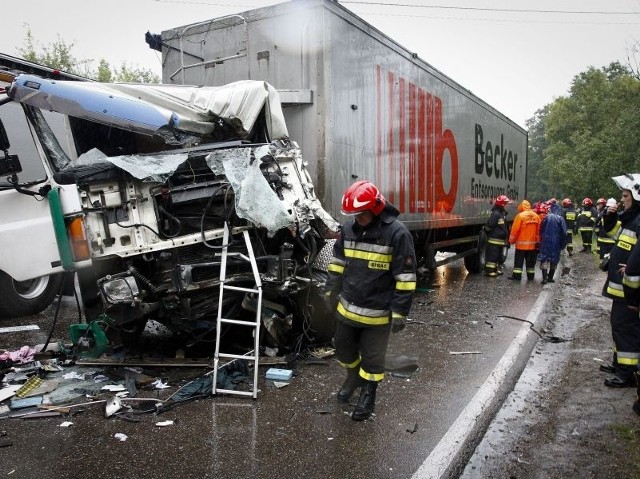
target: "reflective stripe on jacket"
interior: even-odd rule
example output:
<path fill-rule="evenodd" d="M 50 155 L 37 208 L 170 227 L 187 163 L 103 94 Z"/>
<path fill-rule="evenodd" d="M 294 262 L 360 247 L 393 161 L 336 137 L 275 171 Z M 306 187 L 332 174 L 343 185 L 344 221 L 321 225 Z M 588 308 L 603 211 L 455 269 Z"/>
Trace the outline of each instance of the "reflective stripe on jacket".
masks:
<path fill-rule="evenodd" d="M 603 290 L 603 295 L 610 298 L 618 300 L 625 300 L 625 288 L 623 285 L 623 278 L 619 270 L 621 264 L 627 264 L 638 238 L 640 231 L 640 209 L 634 201 L 633 207 L 617 214 L 614 213 L 605 215 L 602 221 L 602 227 L 607 233 L 616 243 L 611 250 L 606 281 Z M 631 278 L 630 283 L 632 283 L 634 274 L 632 269 L 630 274 Z"/>
<path fill-rule="evenodd" d="M 389 324 L 391 312 L 405 317 L 410 309 L 416 285 L 416 261 L 412 236 L 402 222 L 397 219 L 397 210 L 388 203 L 382 214 L 366 227 L 360 227 L 353 218 L 348 220 L 334 246 L 333 256 L 330 261 L 327 290 L 340 296 L 337 311 L 345 321 L 365 326 L 376 326 Z"/>
<path fill-rule="evenodd" d="M 530 204 L 527 200 L 523 200 L 519 206 L 519 211 L 514 220 L 509 238 L 509 242 L 515 245 L 516 249 L 529 251 L 534 250 L 539 242 L 539 234 L 540 220 L 537 214 L 531 210 Z"/>

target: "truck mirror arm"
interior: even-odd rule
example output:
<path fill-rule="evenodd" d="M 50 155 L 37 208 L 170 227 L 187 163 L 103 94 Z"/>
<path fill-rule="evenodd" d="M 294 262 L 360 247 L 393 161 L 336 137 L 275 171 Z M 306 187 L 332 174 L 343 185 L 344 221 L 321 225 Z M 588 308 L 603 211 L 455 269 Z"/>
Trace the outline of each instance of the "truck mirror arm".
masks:
<path fill-rule="evenodd" d="M 18 178 L 16 173 L 14 173 L 9 177 L 7 178 L 7 182 L 11 184 L 17 192 L 30 196 L 38 196 L 44 198 L 51 189 L 51 185 L 48 184 L 43 186 L 36 191 L 33 191 L 22 187 L 18 182 Z"/>

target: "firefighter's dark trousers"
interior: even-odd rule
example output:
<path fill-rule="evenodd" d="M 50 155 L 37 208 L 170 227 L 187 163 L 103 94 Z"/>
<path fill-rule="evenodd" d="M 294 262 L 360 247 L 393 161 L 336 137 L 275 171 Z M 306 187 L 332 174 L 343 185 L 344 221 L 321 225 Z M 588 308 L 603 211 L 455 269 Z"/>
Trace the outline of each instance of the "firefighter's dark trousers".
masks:
<path fill-rule="evenodd" d="M 638 368 L 638 361 L 640 354 L 640 319 L 637 311 L 630 310 L 624 301 L 613 300 L 610 319 L 611 323 L 612 335 L 615 347 L 614 351 L 617 363 L 615 365 L 618 370 L 618 375 L 625 379 L 630 378 Z"/>
<path fill-rule="evenodd" d="M 573 250 L 573 246 L 572 242 L 573 236 L 573 231 L 568 230 L 566 234 L 566 249 L 569 254 L 572 254 Z"/>
<path fill-rule="evenodd" d="M 501 261 L 502 253 L 504 246 L 503 244 L 499 245 L 497 244 L 487 243 L 486 248 L 486 254 L 485 273 L 489 276 L 493 277 L 498 275 L 498 269 Z"/>
<path fill-rule="evenodd" d="M 521 279 L 523 270 L 523 264 L 527 263 L 526 264 L 526 268 L 527 278 L 530 280 L 534 279 L 535 271 L 535 267 L 537 259 L 537 250 L 522 250 L 516 249 L 515 253 L 513 273 L 513 277 L 516 279 Z"/>
<path fill-rule="evenodd" d="M 353 326 L 337 313 L 334 342 L 337 360 L 344 366 L 349 367 L 360 366 L 360 376 L 370 381 L 381 381 L 384 377 L 384 371 L 385 359 L 390 331 L 390 325 L 372 326 Z"/>
<path fill-rule="evenodd" d="M 591 250 L 592 244 L 593 229 L 591 228 L 580 228 L 579 230 L 580 232 L 583 246 L 583 250 L 586 249 Z"/>

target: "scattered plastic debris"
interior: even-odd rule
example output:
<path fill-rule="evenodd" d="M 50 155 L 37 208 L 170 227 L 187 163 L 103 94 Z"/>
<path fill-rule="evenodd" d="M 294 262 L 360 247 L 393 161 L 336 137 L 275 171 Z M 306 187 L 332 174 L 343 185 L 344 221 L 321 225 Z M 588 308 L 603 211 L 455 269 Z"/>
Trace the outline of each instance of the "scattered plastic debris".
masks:
<path fill-rule="evenodd" d="M 158 378 L 155 382 L 152 383 L 152 386 L 156 389 L 160 389 L 158 390 L 165 389 L 172 387 L 168 385 Z"/>
<path fill-rule="evenodd" d="M 126 441 L 128 438 L 129 437 L 125 434 L 121 433 L 116 433 L 115 435 L 114 433 L 114 438 L 115 438 L 122 442 Z"/>
<path fill-rule="evenodd" d="M 156 423 L 155 425 L 159 427 L 164 427 L 169 426 L 174 424 L 174 421 L 172 420 L 168 420 L 164 421 L 161 421 Z"/>
<path fill-rule="evenodd" d="M 450 351 L 449 354 L 452 355 L 465 355 L 482 354 L 482 352 L 480 351 L 459 351 L 461 352 Z"/>
<path fill-rule="evenodd" d="M 65 428 L 69 427 L 74 424 L 73 422 L 69 421 L 65 421 L 59 425 L 59 427 L 63 427 Z"/>

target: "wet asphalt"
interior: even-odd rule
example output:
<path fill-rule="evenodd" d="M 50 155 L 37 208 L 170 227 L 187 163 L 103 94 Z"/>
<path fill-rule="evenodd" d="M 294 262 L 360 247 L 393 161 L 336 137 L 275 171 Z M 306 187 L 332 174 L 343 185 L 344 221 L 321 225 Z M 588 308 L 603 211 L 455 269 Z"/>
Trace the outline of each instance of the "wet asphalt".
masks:
<path fill-rule="evenodd" d="M 0 419 L 0 467 L 0 476 L 19 478 L 104 478 L 127 477 L 152 478 L 353 478 L 411 478 L 487 378 L 521 328 L 521 321 L 498 317 L 504 315 L 525 319 L 541 290 L 539 271 L 535 281 L 516 283 L 507 279 L 513 259 L 509 256 L 506 275 L 495 279 L 467 274 L 461 261 L 439 268 L 431 280 L 420 282 L 407 328 L 391 338 L 387 358 L 390 368 L 398 364 L 417 364 L 417 371 L 390 372 L 378 389 L 375 417 L 359 424 L 348 417 L 354 405 L 338 404 L 335 395 L 345 374 L 331 357 L 324 361 L 298 361 L 292 365 L 295 375 L 287 387 L 277 388 L 263 378 L 269 366 L 260 366 L 258 399 L 219 395 L 184 403 L 160 414 L 129 414 L 127 419 L 105 416 L 102 402 L 72 409 L 73 415 L 33 419 Z M 37 316 L 0 321 L 0 327 L 36 324 L 40 330 L 0 334 L 0 350 L 14 350 L 22 346 L 44 343 L 52 328 L 55 304 Z M 138 397 L 166 399 L 190 379 L 204 376 L 210 368 L 183 368 L 147 367 L 146 375 L 163 378 L 171 388 L 139 391 Z M 68 325 L 77 321 L 75 300 L 64 297 L 51 339 L 69 342 Z M 171 420 L 174 424 L 160 428 L 157 422 Z M 114 435 L 125 434 L 127 439 L 121 442 Z M 67 428 L 60 426 L 65 420 L 74 423 Z M 104 368 L 85 366 L 93 371 Z"/>

